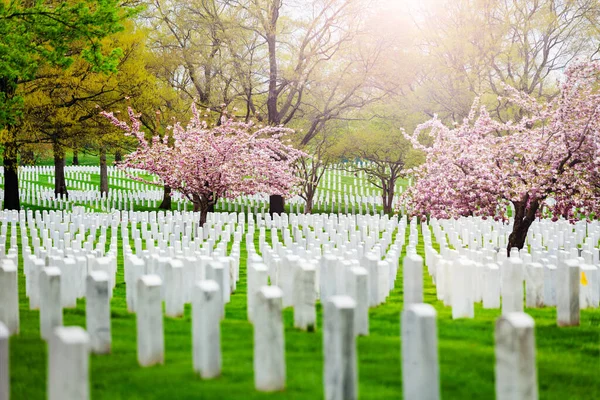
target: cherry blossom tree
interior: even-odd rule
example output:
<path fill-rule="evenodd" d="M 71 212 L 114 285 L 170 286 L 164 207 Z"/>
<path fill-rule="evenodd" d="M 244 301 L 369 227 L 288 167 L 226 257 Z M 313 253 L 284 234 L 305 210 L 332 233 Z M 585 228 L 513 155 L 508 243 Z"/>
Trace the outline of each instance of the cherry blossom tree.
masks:
<path fill-rule="evenodd" d="M 446 218 L 473 215 L 508 220 L 508 205 L 512 202 L 514 223 L 507 250 L 513 247 L 523 248 L 529 227 L 537 217 L 548 216 L 557 219 L 562 216 L 572 221 L 588 218 L 598 218 L 600 212 L 600 63 L 576 63 L 568 68 L 558 96 L 544 104 L 525 94 L 507 86 L 507 100 L 514 106 L 519 119 L 515 122 L 500 122 L 491 118 L 486 109 L 475 102 L 469 115 L 461 124 L 449 129 L 435 118 L 419 126 L 409 138 L 415 146 L 426 152 L 426 163 L 411 171 L 417 180 L 405 195 L 407 210 L 412 215 Z M 421 146 L 416 138 L 423 133 L 429 133 L 434 138 L 432 147 Z"/>
<path fill-rule="evenodd" d="M 192 106 L 193 117 L 185 128 L 178 122 L 170 128 L 170 133 L 161 137 L 155 136 L 147 140 L 138 116 L 130 107 L 128 111 L 130 122 L 121 121 L 111 112 L 101 112 L 114 125 L 138 140 L 138 148 L 132 153 L 126 156 L 120 166 L 141 169 L 160 177 L 164 184 L 181 193 L 194 204 L 194 211 L 200 211 L 200 225 L 205 224 L 208 211 L 221 198 L 231 199 L 243 194 L 247 195 L 259 193 L 275 193 L 282 196 L 288 196 L 299 180 L 293 175 L 293 165 L 296 159 L 305 154 L 284 143 L 282 138 L 293 131 L 282 127 L 258 127 L 251 124 L 224 118 L 218 126 L 209 128 L 206 122 L 201 120 L 197 108 Z"/>

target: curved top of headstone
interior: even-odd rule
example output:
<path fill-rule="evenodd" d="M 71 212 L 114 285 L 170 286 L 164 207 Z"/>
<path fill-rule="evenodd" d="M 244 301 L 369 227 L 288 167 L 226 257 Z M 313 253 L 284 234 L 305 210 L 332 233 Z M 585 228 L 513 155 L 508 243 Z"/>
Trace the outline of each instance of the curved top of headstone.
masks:
<path fill-rule="evenodd" d="M 177 259 L 171 259 L 169 262 L 170 267 L 173 268 L 183 268 L 183 263 L 181 260 Z"/>
<path fill-rule="evenodd" d="M 158 286 L 162 285 L 162 281 L 160 277 L 158 275 L 150 274 L 148 275 L 144 275 L 139 279 L 147 286 Z"/>
<path fill-rule="evenodd" d="M 49 276 L 60 276 L 61 274 L 60 268 L 52 266 L 46 266 L 48 267 L 43 268 L 42 272 Z"/>
<path fill-rule="evenodd" d="M 262 286 L 260 289 L 260 293 L 266 298 L 270 299 L 277 298 L 282 298 L 283 296 L 283 291 L 277 286 Z"/>
<path fill-rule="evenodd" d="M 95 281 L 107 281 L 109 280 L 109 276 L 107 272 L 106 271 L 96 270 L 95 271 L 91 271 L 88 275 Z"/>
<path fill-rule="evenodd" d="M 17 267 L 13 260 L 11 259 L 5 259 L 1 261 L 0 267 L 6 272 L 15 272 L 17 271 Z"/>
<path fill-rule="evenodd" d="M 254 263 L 252 266 L 253 269 L 257 271 L 268 271 L 268 267 L 265 264 L 261 263 Z"/>
<path fill-rule="evenodd" d="M 8 338 L 9 336 L 9 331 L 5 324 L 1 321 L 0 322 L 0 338 Z"/>
<path fill-rule="evenodd" d="M 350 296 L 344 295 L 336 295 L 329 297 L 328 301 L 333 304 L 336 308 L 341 309 L 348 309 L 355 308 L 356 306 L 356 302 Z"/>
<path fill-rule="evenodd" d="M 529 315 L 525 313 L 521 312 L 510 312 L 502 315 L 497 321 L 497 325 L 504 322 L 508 322 L 512 327 L 519 328 L 526 328 L 533 327 L 535 324 L 534 319 Z"/>
<path fill-rule="evenodd" d="M 81 327 L 77 326 L 71 326 L 65 327 L 61 326 L 54 329 L 54 336 L 60 339 L 64 343 L 76 344 L 79 343 L 84 344 L 89 342 L 89 336 L 87 332 Z"/>
<path fill-rule="evenodd" d="M 196 282 L 196 286 L 206 292 L 210 292 L 219 291 L 219 285 L 216 281 L 212 280 L 204 280 Z"/>
<path fill-rule="evenodd" d="M 414 304 L 409 304 L 404 308 L 404 312 L 410 312 L 422 317 L 436 317 L 436 310 L 432 305 L 424 303 L 412 303 Z"/>

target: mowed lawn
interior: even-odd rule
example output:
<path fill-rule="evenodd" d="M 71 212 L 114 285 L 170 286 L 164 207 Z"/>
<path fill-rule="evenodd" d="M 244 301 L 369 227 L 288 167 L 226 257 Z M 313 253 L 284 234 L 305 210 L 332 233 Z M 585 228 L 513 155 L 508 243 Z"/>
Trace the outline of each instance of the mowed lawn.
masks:
<path fill-rule="evenodd" d="M 226 308 L 226 318 L 221 324 L 223 365 L 222 375 L 219 379 L 203 381 L 192 371 L 191 328 L 191 310 L 187 305 L 184 319 L 164 318 L 166 350 L 165 364 L 148 368 L 138 367 L 136 356 L 136 319 L 126 308 L 122 253 L 119 257 L 117 285 L 112 302 L 112 355 L 90 356 L 91 398 L 95 400 L 206 399 L 323 399 L 322 312 L 318 304 L 318 327 L 316 332 L 302 332 L 293 328 L 293 309 L 284 309 L 287 376 L 287 386 L 285 391 L 270 394 L 255 392 L 253 380 L 253 329 L 246 319 L 246 303 L 245 244 L 243 240 L 239 287 Z M 525 310 L 535 318 L 538 375 L 540 399 L 600 399 L 600 310 L 582 310 L 581 327 L 557 328 L 555 308 Z M 450 308 L 437 301 L 431 278 L 425 273 L 425 301 L 437 308 L 442 399 L 494 399 L 494 324 L 501 310 L 483 310 L 479 304 L 475 306 L 475 320 L 452 320 Z M 400 343 L 400 314 L 403 305 L 401 268 L 396 279 L 396 287 L 385 304 L 370 310 L 370 336 L 357 338 L 359 373 L 359 398 L 364 399 L 402 399 Z M 47 349 L 39 334 L 39 311 L 29 311 L 25 293 L 25 280 L 20 257 L 20 301 L 21 333 L 10 339 L 11 400 L 33 400 L 46 399 Z M 85 326 L 85 302 L 80 300 L 77 308 L 64 310 L 64 324 Z M 422 241 L 417 251 L 423 254 Z"/>

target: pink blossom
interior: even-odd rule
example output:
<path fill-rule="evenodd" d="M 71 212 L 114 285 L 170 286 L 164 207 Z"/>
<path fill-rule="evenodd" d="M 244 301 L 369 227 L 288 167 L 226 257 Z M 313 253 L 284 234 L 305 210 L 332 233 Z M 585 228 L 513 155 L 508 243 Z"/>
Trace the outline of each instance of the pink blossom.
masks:
<path fill-rule="evenodd" d="M 404 195 L 409 214 L 418 216 L 425 213 L 436 218 L 475 215 L 507 220 L 507 205 L 522 206 L 526 215 L 529 211 L 539 217 L 542 212 L 555 216 L 562 216 L 572 221 L 600 214 L 600 88 L 600 62 L 577 63 L 566 71 L 559 95 L 550 102 L 544 103 L 511 87 L 506 87 L 507 96 L 503 98 L 522 111 L 522 117 L 517 121 L 503 123 L 492 118 L 484 107 L 475 102 L 469 116 L 460 124 L 449 129 L 436 118 L 421 124 L 412 135 L 407 135 L 413 146 L 426 152 L 426 163 L 413 171 L 416 182 Z M 422 145 L 416 140 L 420 134 L 429 134 L 435 139 L 431 148 Z"/>
<path fill-rule="evenodd" d="M 185 128 L 179 123 L 174 124 L 170 132 L 162 137 L 155 136 L 148 142 L 139 120 L 139 116 L 129 109 L 130 124 L 119 120 L 112 113 L 106 112 L 101 113 L 127 135 L 135 136 L 138 141 L 138 149 L 126 156 L 120 166 L 126 168 L 137 168 L 159 176 L 164 184 L 181 193 L 193 203 L 203 213 L 220 198 L 234 198 L 240 195 L 267 193 L 288 196 L 298 182 L 293 173 L 293 164 L 296 159 L 305 154 L 283 143 L 280 138 L 293 131 L 282 127 L 268 127 L 257 129 L 250 124 L 224 119 L 222 125 L 209 129 L 206 122 L 200 120 L 198 112 L 193 105 L 193 116 Z"/>

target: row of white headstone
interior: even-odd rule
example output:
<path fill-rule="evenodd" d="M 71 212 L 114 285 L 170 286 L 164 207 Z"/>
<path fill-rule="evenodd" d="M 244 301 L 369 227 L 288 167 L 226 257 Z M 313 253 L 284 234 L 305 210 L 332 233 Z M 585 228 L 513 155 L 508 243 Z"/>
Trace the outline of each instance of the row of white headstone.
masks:
<path fill-rule="evenodd" d="M 574 226 L 560 222 L 538 221 L 532 226 L 529 238 L 530 245 L 520 250 L 513 248 L 508 257 L 505 249 L 496 247 L 495 239 L 503 237 L 508 229 L 504 225 L 491 222 L 464 218 L 453 222 L 432 221 L 431 226 L 440 249 L 439 255 L 433 247 L 430 225 L 422 223 L 422 232 L 425 245 L 426 264 L 436 286 L 437 298 L 452 308 L 453 318 L 474 318 L 474 303 L 482 302 L 484 308 L 502 308 L 503 313 L 523 311 L 523 297 L 526 307 L 556 306 L 558 326 L 579 325 L 580 308 L 599 308 L 600 298 L 600 270 L 597 264 L 598 223 Z M 450 249 L 447 244 L 446 237 L 454 244 L 455 249 Z M 577 249 L 576 245 L 581 245 L 588 250 Z M 548 243 L 548 247 L 542 247 L 540 243 Z M 560 242 L 564 248 L 554 247 Z M 440 227 L 446 224 L 446 230 Z M 456 235 L 459 230 L 462 236 Z"/>
<path fill-rule="evenodd" d="M 381 304 L 393 288 L 400 254 L 404 243 L 406 221 L 374 217 L 293 215 L 266 219 L 257 217 L 260 257 L 254 246 L 254 219 L 250 217 L 246 239 L 248 254 L 248 317 L 255 325 L 255 383 L 258 390 L 280 390 L 285 384 L 284 342 L 281 310 L 289 301 L 294 307 L 294 325 L 301 329 L 314 329 L 316 324 L 315 302 L 318 295 L 325 306 L 324 332 L 325 382 L 326 398 L 357 398 L 355 334 L 368 334 L 368 307 Z M 61 251 L 90 247 L 82 244 L 88 231 L 93 246 L 97 228 L 111 226 L 111 243 L 120 226 L 123 240 L 128 307 L 137 314 L 138 332 L 138 360 L 142 366 L 164 362 L 164 342 L 162 304 L 165 300 L 167 316 L 180 316 L 185 302 L 193 302 L 194 368 L 205 378 L 220 374 L 220 346 L 215 346 L 219 323 L 224 316 L 224 305 L 234 288 L 231 284 L 240 274 L 235 262 L 236 240 L 228 258 L 223 245 L 233 232 L 227 228 L 238 222 L 237 241 L 244 232 L 243 215 L 211 214 L 211 222 L 201 230 L 194 231 L 194 214 L 118 213 L 111 215 L 95 215 L 59 213 L 13 214 L 8 217 L 12 225 L 20 223 L 23 247 L 28 247 L 29 231 L 35 241 L 38 232 L 42 232 L 41 242 L 51 248 L 45 260 L 60 263 Z M 96 270 L 97 259 L 79 268 L 85 271 L 87 326 L 91 350 L 100 353 L 110 352 L 110 294 L 116 269 L 109 266 Z M 70 274 L 63 261 L 62 268 L 42 264 L 38 276 L 42 336 L 47 340 L 62 339 L 63 275 Z M 407 254 L 404 263 L 404 300 L 406 305 L 423 302 L 423 261 L 416 253 L 418 231 L 414 220 L 410 226 Z M 17 248 L 12 247 L 2 265 L 2 304 L 16 304 L 16 328 L 18 332 Z M 402 361 L 414 363 L 438 351 L 428 345 L 415 343 L 407 348 Z M 10 316 L 6 306 L 0 316 L 15 331 L 14 311 Z M 405 391 L 415 385 L 432 386 L 415 379 L 405 378 Z M 266 226 L 271 228 L 271 244 L 266 242 Z M 11 228 L 11 243 L 15 243 L 16 230 Z M 147 249 L 141 250 L 141 238 L 146 239 Z M 403 369 L 407 374 L 415 369 L 407 364 Z M 106 231 L 101 228 L 100 239 L 105 241 Z M 403 329 L 412 327 L 411 322 L 403 322 Z M 216 250 L 214 246 L 217 235 L 221 240 Z M 279 241 L 278 227 L 282 231 L 283 243 Z M 194 243 L 194 238 L 202 238 L 202 244 Z M 194 283 L 188 291 L 184 282 Z M 416 354 L 410 352 L 420 348 L 425 350 Z M 410 344 L 410 331 L 404 335 Z M 36 285 L 31 279 L 29 291 Z"/>
<path fill-rule="evenodd" d="M 156 207 L 163 195 L 163 191 L 147 184 L 130 180 L 130 176 L 140 177 L 142 171 L 134 169 L 121 170 L 114 167 L 108 167 L 108 175 L 109 185 L 119 187 L 109 191 L 108 195 L 102 195 L 96 186 L 92 184 L 92 175 L 99 174 L 99 167 L 83 166 L 65 166 L 66 183 L 69 188 L 69 199 L 61 197 L 55 199 L 54 190 L 40 183 L 40 175 L 46 176 L 45 184 L 54 182 L 54 168 L 49 166 L 24 166 L 19 169 L 20 185 L 20 195 L 26 205 L 64 209 L 69 209 L 75 204 L 107 210 L 118 209 L 131 209 L 135 206 L 149 206 Z M 366 182 L 356 181 L 353 185 L 341 184 L 341 176 L 348 173 L 331 166 L 315 196 L 314 205 L 318 208 L 340 213 L 370 212 L 375 213 L 377 208 L 382 204 L 381 196 Z M 287 200 L 295 212 L 303 212 L 305 202 L 299 195 Z M 179 210 L 186 210 L 192 206 L 179 192 L 172 192 Z M 238 206 L 245 204 L 246 197 L 240 197 L 228 203 L 227 210 L 238 212 Z M 264 211 L 268 205 L 269 195 L 258 195 L 257 199 L 260 203 L 260 210 Z M 154 177 L 151 181 L 159 183 L 158 178 Z M 226 209 L 225 205 L 221 203 L 221 210 Z M 398 192 L 402 193 L 402 187 L 398 187 Z M 394 204 L 399 200 L 395 195 Z"/>
<path fill-rule="evenodd" d="M 47 391 L 49 400 L 89 400 L 89 351 L 100 354 L 110 353 L 110 302 L 108 292 L 108 276 L 102 272 L 92 272 L 87 279 L 87 303 L 86 310 L 87 332 L 79 327 L 63 327 L 56 323 L 48 338 L 49 345 Z M 414 302 L 406 298 L 401 320 L 403 394 L 406 399 L 440 399 L 440 393 L 436 317 L 436 313 L 432 305 L 422 304 L 422 293 L 413 297 Z M 356 301 L 348 295 L 333 295 L 325 302 L 323 342 L 324 372 L 324 390 L 326 400 L 358 399 L 358 384 L 356 342 Z M 500 318 L 496 325 L 496 398 L 504 400 L 537 399 L 537 376 L 535 362 L 534 323 L 532 318 L 522 313 L 508 313 Z M 282 315 L 283 291 L 276 286 L 262 286 L 255 294 L 254 333 L 254 378 L 256 390 L 275 391 L 285 389 L 286 373 L 284 334 Z M 222 298 L 219 285 L 214 280 L 200 280 L 194 284 L 192 309 L 193 369 L 205 380 L 221 375 L 220 321 L 222 317 Z M 144 275 L 137 281 L 137 333 L 138 359 L 141 366 L 148 366 L 164 362 L 164 340 L 161 292 L 161 279 L 155 275 Z M 0 400 L 9 399 L 8 338 L 11 332 L 0 320 Z M 423 276 L 422 261 L 418 255 L 409 258 L 413 273 L 405 274 L 404 287 L 410 286 L 410 277 Z M 54 292 L 60 292 L 60 270 L 49 266 L 42 274 L 53 277 Z M 6 270 L 17 272 L 12 260 L 4 260 L 1 267 L 0 284 L 6 282 Z M 47 300 L 60 308 L 59 294 Z"/>

